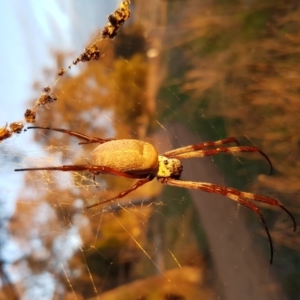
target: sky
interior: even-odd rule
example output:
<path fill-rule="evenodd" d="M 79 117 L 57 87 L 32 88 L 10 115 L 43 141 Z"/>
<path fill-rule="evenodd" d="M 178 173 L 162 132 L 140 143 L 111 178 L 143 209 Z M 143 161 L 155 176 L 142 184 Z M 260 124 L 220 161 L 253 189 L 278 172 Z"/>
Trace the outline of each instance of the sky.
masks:
<path fill-rule="evenodd" d="M 33 92 L 32 84 L 43 74 L 43 69 L 49 67 L 53 69 L 54 63 L 51 54 L 52 50 L 71 51 L 78 56 L 86 46 L 87 42 L 96 31 L 107 23 L 107 17 L 119 4 L 121 0 L 91 0 L 87 2 L 79 0 L 53 0 L 49 1 L 41 0 L 11 0 L 1 2 L 0 19 L 0 33 L 1 41 L 0 54 L 1 58 L 0 79 L 1 106 L 0 113 L 0 128 L 10 123 L 23 120 L 23 115 L 27 107 L 33 107 L 27 102 L 32 98 Z M 0 144 L 0 188 L 1 192 L 0 200 L 5 202 L 7 212 L 1 211 L 9 216 L 13 213 L 17 196 L 23 184 L 22 175 L 13 171 L 15 166 L 11 159 L 12 155 L 35 155 L 35 151 L 41 151 L 38 145 L 30 142 L 30 133 L 26 132 L 16 135 Z M 23 299 L 37 299 L 41 297 L 45 299 L 51 299 L 51 292 L 54 288 L 50 283 L 50 274 L 44 274 L 41 283 L 47 281 L 48 291 L 44 289 L 45 284 L 41 284 L 41 289 L 33 290 L 34 295 L 29 294 Z M 13 261 L 21 255 L 15 244 L 8 243 L 2 250 L 1 257 L 5 257 L 8 261 Z M 48 292 L 48 296 L 40 293 Z"/>
<path fill-rule="evenodd" d="M 24 0 L 3 1 L 0 12 L 1 18 L 0 34 L 2 47 L 0 48 L 1 62 L 1 75 L 0 93 L 2 97 L 0 115 L 0 121 L 2 125 L 21 119 L 25 109 L 19 110 L 21 104 L 24 108 L 32 92 L 32 82 L 38 78 L 46 66 L 51 66 L 53 62 L 49 52 L 54 49 L 62 49 L 80 52 L 85 46 L 92 33 L 98 28 L 104 25 L 107 21 L 106 16 L 115 9 L 120 1 L 114 0 L 91 0 L 87 3 L 79 0 L 58 0 L 46 1 Z"/>
<path fill-rule="evenodd" d="M 75 58 L 82 52 L 93 34 L 107 23 L 107 17 L 119 4 L 121 0 L 89 0 L 87 4 L 80 0 L 60 0 L 44 1 L 26 0 L 22 1 L 16 0 L 10 1 L 3 1 L 0 12 L 0 33 L 1 41 L 0 54 L 1 58 L 0 81 L 1 106 L 0 113 L 0 128 L 12 122 L 22 121 L 25 110 L 32 107 L 32 103 L 27 102 L 33 97 L 33 83 L 43 75 L 43 70 L 47 67 L 53 70 L 54 62 L 50 51 L 58 50 L 75 53 Z M 7 161 L 6 156 L 14 152 L 17 156 L 19 151 L 30 150 L 31 152 L 39 150 L 39 145 L 34 145 L 29 142 L 30 132 L 26 132 L 6 140 L 0 144 L 1 161 Z M 19 182 L 22 175 L 13 172 L 11 165 L 3 164 L 0 170 L 0 177 L 5 176 L 4 180 L 0 180 L 0 188 L 5 192 L 6 198 L 11 205 L 9 209 L 13 209 L 13 199 L 17 190 L 11 183 Z M 22 147 L 25 143 L 26 148 Z"/>

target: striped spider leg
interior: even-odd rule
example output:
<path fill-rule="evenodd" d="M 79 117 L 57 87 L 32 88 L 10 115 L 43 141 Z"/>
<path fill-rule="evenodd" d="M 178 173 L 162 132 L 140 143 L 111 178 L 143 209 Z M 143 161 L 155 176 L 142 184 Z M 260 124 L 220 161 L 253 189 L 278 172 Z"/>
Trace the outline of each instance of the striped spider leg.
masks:
<path fill-rule="evenodd" d="M 270 265 L 273 260 L 273 244 L 271 236 L 263 216 L 259 208 L 251 201 L 257 201 L 280 207 L 283 210 L 289 215 L 293 223 L 293 231 L 296 231 L 296 223 L 295 219 L 289 210 L 288 210 L 277 200 L 273 198 L 252 193 L 240 191 L 236 189 L 211 183 L 187 181 L 180 180 L 172 178 L 158 178 L 158 181 L 164 184 L 189 189 L 197 189 L 205 192 L 219 194 L 247 207 L 256 213 L 261 220 L 269 240 L 270 248 Z M 267 161 L 270 167 L 270 174 L 272 173 L 273 167 L 271 162 L 267 155 L 258 148 L 254 146 L 240 146 L 235 138 L 232 137 L 212 142 L 205 142 L 175 149 L 164 153 L 163 156 L 170 158 L 183 159 L 210 156 L 222 153 L 256 152 L 261 154 Z M 237 144 L 237 146 L 223 147 L 222 145 L 233 142 Z M 218 147 L 213 149 L 207 147 Z"/>

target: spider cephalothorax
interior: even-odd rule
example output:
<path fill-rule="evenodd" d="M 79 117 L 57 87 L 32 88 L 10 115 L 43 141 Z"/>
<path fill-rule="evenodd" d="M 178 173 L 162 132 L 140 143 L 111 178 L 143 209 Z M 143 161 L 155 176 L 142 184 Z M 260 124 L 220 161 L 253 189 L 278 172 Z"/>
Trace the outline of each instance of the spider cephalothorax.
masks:
<path fill-rule="evenodd" d="M 270 205 L 277 206 L 286 212 L 291 218 L 293 222 L 293 229 L 296 230 L 296 222 L 292 214 L 277 200 L 273 198 L 261 195 L 240 191 L 236 189 L 211 183 L 187 181 L 179 180 L 183 169 L 181 161 L 183 159 L 216 155 L 220 153 L 257 152 L 261 154 L 268 162 L 272 172 L 272 164 L 268 157 L 258 148 L 254 146 L 239 146 L 237 140 L 232 137 L 212 142 L 205 142 L 183 147 L 166 152 L 162 155 L 158 155 L 156 148 L 149 143 L 143 141 L 130 139 L 116 140 L 118 139 L 103 139 L 95 137 L 89 137 L 79 132 L 56 128 L 32 127 L 27 127 L 30 129 L 47 129 L 62 132 L 83 140 L 80 144 L 100 143 L 92 152 L 87 165 L 65 165 L 54 167 L 26 168 L 18 169 L 14 171 L 34 171 L 38 170 L 61 171 L 90 171 L 93 175 L 102 174 L 110 174 L 139 180 L 133 186 L 126 190 L 111 198 L 103 200 L 87 206 L 86 208 L 90 208 L 121 198 L 155 178 L 160 182 L 168 185 L 190 189 L 196 189 L 210 193 L 215 193 L 220 194 L 238 203 L 247 207 L 256 213 L 261 219 L 270 243 L 270 263 L 272 263 L 273 257 L 273 247 L 272 240 L 267 225 L 259 208 L 253 201 L 266 203 Z M 233 142 L 238 146 L 222 146 Z"/>

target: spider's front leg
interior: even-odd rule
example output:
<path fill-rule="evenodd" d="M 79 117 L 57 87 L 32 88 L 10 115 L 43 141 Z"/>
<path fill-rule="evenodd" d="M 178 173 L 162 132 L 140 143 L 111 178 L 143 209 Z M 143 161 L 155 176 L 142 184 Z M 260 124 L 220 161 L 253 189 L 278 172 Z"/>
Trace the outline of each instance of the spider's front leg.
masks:
<path fill-rule="evenodd" d="M 65 129 L 57 128 L 46 127 L 34 126 L 29 126 L 31 127 L 27 127 L 27 129 L 42 129 L 56 131 L 68 134 L 68 135 L 73 136 L 77 138 L 86 141 L 84 142 L 80 142 L 78 143 L 79 145 L 84 144 L 97 143 L 102 144 L 116 139 L 111 138 L 107 139 L 103 139 L 96 137 L 90 137 L 79 132 Z"/>
<path fill-rule="evenodd" d="M 256 201 L 266 203 L 270 205 L 277 206 L 286 212 L 292 220 L 293 224 L 293 231 L 296 231 L 296 222 L 294 217 L 290 211 L 285 207 L 277 200 L 273 198 L 257 194 L 246 192 L 241 191 L 233 188 L 219 185 L 210 183 L 199 182 L 187 181 L 178 180 L 170 178 L 159 178 L 158 180 L 162 183 L 174 186 L 181 187 L 189 189 L 198 189 L 204 191 L 204 192 L 220 194 L 235 201 L 240 203 L 240 199 L 245 199 L 249 202 L 250 201 Z"/>
<path fill-rule="evenodd" d="M 266 196 L 254 194 L 253 193 L 243 192 L 233 188 L 222 186 L 216 184 L 199 182 L 185 181 L 178 180 L 170 178 L 159 178 L 158 181 L 164 184 L 167 184 L 173 186 L 190 189 L 196 189 L 201 190 L 205 192 L 218 194 L 222 195 L 247 207 L 253 211 L 258 215 L 262 222 L 269 240 L 270 248 L 270 264 L 273 260 L 273 246 L 272 239 L 265 221 L 261 212 L 259 208 L 254 204 L 250 201 L 254 201 L 263 202 L 272 205 L 277 206 L 284 210 L 291 218 L 293 222 L 293 230 L 296 231 L 296 222 L 293 216 L 280 202 L 275 199 Z"/>
<path fill-rule="evenodd" d="M 220 140 L 211 142 L 212 141 L 204 142 L 182 147 L 165 152 L 163 155 L 167 157 L 171 157 L 175 158 L 178 156 L 176 155 L 202 150 L 207 148 L 220 146 L 231 143 L 235 143 L 238 147 L 239 146 L 239 142 L 233 137 L 229 137 Z"/>
<path fill-rule="evenodd" d="M 272 163 L 268 156 L 265 153 L 255 146 L 238 146 L 224 147 L 220 147 L 213 149 L 208 148 L 208 149 L 202 146 L 210 142 L 205 142 L 207 143 L 192 145 L 177 149 L 164 153 L 164 156 L 171 158 L 184 159 L 201 157 L 210 156 L 216 155 L 220 153 L 234 153 L 251 152 L 255 152 L 259 153 L 266 159 L 269 164 L 270 168 L 270 176 L 273 169 Z M 232 137 L 227 139 L 218 141 L 218 146 L 221 142 L 226 143 L 223 141 L 233 142 Z M 214 145 L 215 142 L 211 142 Z"/>

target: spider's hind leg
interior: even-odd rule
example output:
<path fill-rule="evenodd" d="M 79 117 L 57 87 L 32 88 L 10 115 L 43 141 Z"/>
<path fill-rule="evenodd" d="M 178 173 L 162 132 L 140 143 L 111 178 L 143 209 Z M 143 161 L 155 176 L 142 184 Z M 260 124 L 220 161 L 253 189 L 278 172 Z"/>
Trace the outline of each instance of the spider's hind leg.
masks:
<path fill-rule="evenodd" d="M 154 177 L 146 177 L 148 178 L 141 179 L 137 181 L 134 185 L 127 189 L 121 192 L 117 195 L 111 198 L 106 199 L 86 206 L 85 208 L 88 209 L 93 208 L 93 207 L 107 203 L 117 199 L 121 199 L 122 198 L 133 191 L 152 180 L 153 180 Z"/>
<path fill-rule="evenodd" d="M 102 144 L 116 139 L 111 138 L 107 139 L 103 139 L 95 137 L 90 137 L 79 132 L 65 129 L 57 128 L 46 127 L 36 126 L 31 126 L 26 129 L 44 129 L 56 131 L 68 134 L 68 135 L 73 136 L 77 138 L 86 141 L 84 142 L 79 142 L 80 146 L 82 144 L 98 143 Z"/>

